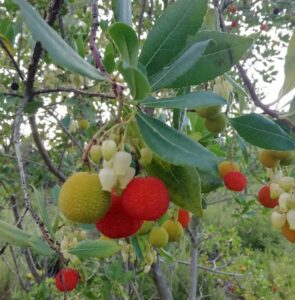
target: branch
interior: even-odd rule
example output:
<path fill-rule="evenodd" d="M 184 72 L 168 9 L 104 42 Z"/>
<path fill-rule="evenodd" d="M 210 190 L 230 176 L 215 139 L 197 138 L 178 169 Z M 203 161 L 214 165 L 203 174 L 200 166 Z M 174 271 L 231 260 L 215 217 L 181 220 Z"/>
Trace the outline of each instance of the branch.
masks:
<path fill-rule="evenodd" d="M 261 108 L 264 113 L 276 119 L 280 120 L 294 132 L 295 132 L 295 124 L 291 121 L 288 119 L 282 118 L 282 117 L 279 112 L 273 110 L 268 107 L 268 105 L 264 105 L 256 93 L 255 88 L 251 82 L 245 70 L 240 63 L 237 63 L 236 65 L 240 75 L 242 77 L 244 84 L 248 90 L 252 100 L 256 107 L 257 107 Z M 220 6 L 219 4 L 219 0 L 214 0 L 214 4 L 216 8 L 218 11 L 219 19 L 221 31 L 226 32 L 226 28 L 221 4 Z"/>
<path fill-rule="evenodd" d="M 190 233 L 191 241 L 192 245 L 191 254 L 191 285 L 190 289 L 189 300 L 196 300 L 197 288 L 197 270 L 198 266 L 197 266 L 198 246 L 198 241 L 197 237 L 199 222 L 199 218 L 195 216 L 193 216 L 191 224 L 191 230 L 187 229 Z"/>
<path fill-rule="evenodd" d="M 160 263 L 159 256 L 157 256 L 157 260 L 156 262 L 152 264 L 149 274 L 153 280 L 157 288 L 159 295 L 160 299 L 165 300 L 173 300 L 173 297 L 171 291 L 168 286 L 165 280 L 162 272 L 160 267 Z"/>
<path fill-rule="evenodd" d="M 109 94 L 92 92 L 84 90 L 80 90 L 68 87 L 60 87 L 56 88 L 52 88 L 44 89 L 38 91 L 34 91 L 34 95 L 54 93 L 64 92 L 67 93 L 73 93 L 79 95 L 83 95 L 91 97 L 98 97 L 114 99 L 117 98 L 113 95 Z"/>
<path fill-rule="evenodd" d="M 22 81 L 26 80 L 25 79 L 24 76 L 17 63 L 13 56 L 7 48 L 5 44 L 0 38 L 0 43 L 2 47 L 5 51 L 9 57 L 15 68 L 18 74 Z"/>
<path fill-rule="evenodd" d="M 36 122 L 35 116 L 31 116 L 30 118 L 29 116 L 29 121 L 35 143 L 39 151 L 39 152 L 48 168 L 50 172 L 56 176 L 61 182 L 65 182 L 66 178 L 66 176 L 53 164 L 51 159 L 48 154 L 47 150 L 46 150 L 39 134 Z"/>
<path fill-rule="evenodd" d="M 98 11 L 97 2 L 98 1 L 94 0 L 92 2 L 92 12 L 93 20 L 90 33 L 89 40 L 90 47 L 96 68 L 100 70 L 106 78 L 110 80 L 111 82 L 111 78 L 107 72 L 105 67 L 101 59 L 101 56 L 98 50 L 96 49 L 95 44 L 95 40 L 97 29 L 99 25 L 98 16 Z"/>

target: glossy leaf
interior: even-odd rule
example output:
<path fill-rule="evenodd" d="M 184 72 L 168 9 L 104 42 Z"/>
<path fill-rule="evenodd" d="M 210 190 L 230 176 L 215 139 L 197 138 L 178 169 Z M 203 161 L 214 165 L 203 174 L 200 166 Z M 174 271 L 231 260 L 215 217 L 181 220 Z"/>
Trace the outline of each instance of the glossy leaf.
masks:
<path fill-rule="evenodd" d="M 125 63 L 121 63 L 120 67 L 119 69 L 128 85 L 131 94 L 134 100 L 140 100 L 144 99 L 149 96 L 151 88 L 149 83 L 147 79 L 143 73 L 137 68 L 129 65 Z"/>
<path fill-rule="evenodd" d="M 18 5 L 21 11 L 24 20 L 35 40 L 41 42 L 42 46 L 49 54 L 56 63 L 61 66 L 73 72 L 93 79 L 100 80 L 104 80 L 103 76 L 95 67 L 91 65 L 86 61 L 78 54 L 58 35 L 56 31 L 51 28 L 32 7 L 27 1 L 23 0 L 13 0 L 14 3 Z"/>
<path fill-rule="evenodd" d="M 51 256 L 55 254 L 55 253 L 40 237 L 39 237 L 34 236 L 29 239 L 28 240 L 28 245 L 39 254 L 45 256 Z"/>
<path fill-rule="evenodd" d="M 68 254 L 69 253 L 76 256 L 81 259 L 86 258 L 92 257 L 95 258 L 106 258 L 113 255 L 119 251 L 120 251 L 121 247 L 118 243 L 112 240 L 88 240 L 80 242 L 75 246 L 75 247 L 68 250 Z"/>
<path fill-rule="evenodd" d="M 279 93 L 279 98 L 283 97 L 285 95 L 293 89 L 295 88 L 294 75 L 295 77 L 295 29 L 294 27 L 292 36 L 289 42 L 287 53 L 285 60 L 285 79 L 282 87 Z"/>
<path fill-rule="evenodd" d="M 178 0 L 177 2 L 167 8 L 163 14 L 158 20 L 148 35 L 143 47 L 140 57 L 140 62 L 146 67 L 149 77 L 161 71 L 164 67 L 172 62 L 184 49 L 186 45 L 188 36 L 195 35 L 201 26 L 207 9 L 207 0 Z"/>
<path fill-rule="evenodd" d="M 240 117 L 231 119 L 231 123 L 241 137 L 251 144 L 265 149 L 278 150 L 295 150 L 295 140 L 289 135 L 278 125 L 274 122 L 258 114 L 253 113 L 246 115 Z"/>
<path fill-rule="evenodd" d="M 203 41 L 209 40 L 213 40 L 206 49 L 205 52 L 195 65 L 186 73 L 171 84 L 166 86 L 167 87 L 175 88 L 199 84 L 211 80 L 224 73 L 230 70 L 232 66 L 236 64 L 242 57 L 246 51 L 252 44 L 253 40 L 252 39 L 215 31 L 203 31 L 198 33 L 195 37 L 191 39 L 189 43 L 192 44 Z"/>
<path fill-rule="evenodd" d="M 131 0 L 112 0 L 112 7 L 115 17 L 115 19 L 116 21 L 125 23 L 130 26 L 132 26 L 132 15 L 131 4 Z"/>
<path fill-rule="evenodd" d="M 121 55 L 122 59 L 127 61 L 129 65 L 134 66 L 136 67 L 138 62 L 138 42 L 136 34 L 133 29 L 124 23 L 116 23 L 111 26 L 109 30 L 109 34 L 112 40 L 116 46 Z"/>
<path fill-rule="evenodd" d="M 34 192 L 34 196 L 36 201 L 39 213 L 46 228 L 50 234 L 53 239 L 54 239 L 55 234 L 54 233 L 53 227 L 49 216 L 48 211 L 45 205 L 45 197 L 41 195 L 41 194 L 37 189 L 33 187 Z"/>
<path fill-rule="evenodd" d="M 207 47 L 210 41 L 208 40 L 206 41 L 200 42 L 193 45 L 188 49 L 179 57 L 176 60 L 154 76 L 150 78 L 151 85 L 153 90 L 156 90 L 160 88 L 165 87 L 173 86 L 175 81 L 190 71 L 199 60 Z M 186 84 L 182 86 L 187 86 Z"/>
<path fill-rule="evenodd" d="M 176 204 L 180 207 L 188 210 L 194 214 L 202 216 L 203 212 L 201 202 L 201 184 L 200 177 L 198 171 L 194 167 L 188 166 L 176 166 L 168 163 L 162 160 L 158 157 L 154 157 L 154 158 L 150 165 L 146 166 L 146 170 L 148 174 L 152 176 L 156 176 L 164 182 L 167 187 L 169 191 L 170 200 Z"/>
<path fill-rule="evenodd" d="M 23 247 L 27 247 L 28 245 L 28 240 L 31 236 L 15 226 L 0 220 L 0 240 L 4 242 L 11 243 L 9 244 Z"/>
<path fill-rule="evenodd" d="M 145 142 L 152 151 L 159 155 L 162 159 L 175 165 L 183 165 L 194 166 L 206 172 L 215 174 L 217 171 L 217 164 L 216 157 L 204 147 L 176 130 L 170 127 L 161 121 L 140 112 L 138 112 L 136 116 L 137 123 L 141 134 Z"/>
<path fill-rule="evenodd" d="M 106 47 L 104 55 L 103 63 L 106 69 L 109 74 L 113 72 L 114 71 L 116 66 L 115 59 L 114 49 L 112 43 L 110 42 Z"/>
<path fill-rule="evenodd" d="M 141 104 L 148 107 L 159 108 L 180 108 L 178 109 L 186 108 L 191 109 L 203 107 L 207 107 L 217 105 L 223 105 L 227 103 L 224 98 L 212 92 L 192 92 L 187 94 L 175 97 L 158 99 L 152 97 L 148 98 L 141 102 Z"/>

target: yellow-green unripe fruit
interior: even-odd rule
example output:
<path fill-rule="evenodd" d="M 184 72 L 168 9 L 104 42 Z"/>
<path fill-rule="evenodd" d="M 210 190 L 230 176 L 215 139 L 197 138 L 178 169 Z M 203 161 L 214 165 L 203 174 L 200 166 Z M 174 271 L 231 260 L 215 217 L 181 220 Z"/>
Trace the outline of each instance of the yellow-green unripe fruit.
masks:
<path fill-rule="evenodd" d="M 85 130 L 89 128 L 89 121 L 86 119 L 80 119 L 82 120 L 78 120 L 78 122 L 79 128 Z"/>
<path fill-rule="evenodd" d="M 153 152 L 148 148 L 142 148 L 140 151 L 140 156 L 141 156 L 139 161 L 142 166 L 146 166 L 150 164 L 153 158 Z"/>
<path fill-rule="evenodd" d="M 100 160 L 102 155 L 101 150 L 101 146 L 97 145 L 93 145 L 90 149 L 90 150 L 89 154 L 92 161 L 96 163 L 99 163 Z"/>
<path fill-rule="evenodd" d="M 183 228 L 180 222 L 170 219 L 170 220 L 165 221 L 162 225 L 162 226 L 167 232 L 169 237 L 169 241 L 174 242 L 172 241 L 176 241 L 182 236 L 183 232 Z"/>
<path fill-rule="evenodd" d="M 168 243 L 169 239 L 168 232 L 162 227 L 156 227 L 152 229 L 149 235 L 149 240 L 152 246 L 157 247 L 163 247 Z"/>
<path fill-rule="evenodd" d="M 270 150 L 271 153 L 274 158 L 281 160 L 286 160 L 290 159 L 293 155 L 293 152 L 291 151 L 280 151 Z"/>
<path fill-rule="evenodd" d="M 102 190 L 98 174 L 85 172 L 77 172 L 68 178 L 61 188 L 59 198 L 59 203 L 60 209 L 63 215 L 72 222 L 89 224 L 94 223 L 105 215 L 111 204 L 111 197 L 110 193 L 102 191 Z"/>
<path fill-rule="evenodd" d="M 152 229 L 153 223 L 152 221 L 144 221 L 144 222 L 137 232 L 135 233 L 138 235 L 144 235 L 148 233 Z"/>
<path fill-rule="evenodd" d="M 275 168 L 279 163 L 279 159 L 275 158 L 273 155 L 271 150 L 261 150 L 259 153 L 259 159 L 262 165 L 267 168 Z"/>
<path fill-rule="evenodd" d="M 201 117 L 206 118 L 214 118 L 218 115 L 220 114 L 221 110 L 221 106 L 217 105 L 215 106 L 214 106 L 203 108 L 196 109 L 196 113 Z"/>
<path fill-rule="evenodd" d="M 227 124 L 227 119 L 224 114 L 220 114 L 213 118 L 207 118 L 205 121 L 205 126 L 207 130 L 213 133 L 218 133 L 222 132 L 225 128 Z"/>

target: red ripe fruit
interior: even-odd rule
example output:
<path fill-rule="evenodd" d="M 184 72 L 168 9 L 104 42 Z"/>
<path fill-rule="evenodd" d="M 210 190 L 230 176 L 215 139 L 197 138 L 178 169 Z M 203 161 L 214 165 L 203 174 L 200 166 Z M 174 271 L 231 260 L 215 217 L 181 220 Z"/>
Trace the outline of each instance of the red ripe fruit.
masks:
<path fill-rule="evenodd" d="M 150 176 L 143 178 L 134 178 L 128 185 L 123 194 L 123 198 L 122 202 L 124 210 L 131 216 L 138 219 L 147 220 L 155 220 L 159 218 L 164 215 L 167 210 L 169 206 L 169 194 L 168 190 L 163 182 L 159 179 L 155 177 Z"/>
<path fill-rule="evenodd" d="M 79 274 L 75 269 L 71 268 L 62 268 L 57 274 L 55 278 L 55 282 L 57 289 L 61 291 L 62 292 L 69 292 L 76 288 L 77 285 L 79 280 Z"/>
<path fill-rule="evenodd" d="M 178 214 L 178 222 L 181 223 L 182 227 L 185 228 L 187 227 L 190 222 L 190 216 L 189 211 L 183 209 L 179 209 Z"/>
<path fill-rule="evenodd" d="M 259 190 L 258 195 L 258 199 L 261 205 L 268 208 L 273 208 L 278 205 L 278 199 L 271 199 L 270 194 L 270 187 L 269 185 L 265 185 Z"/>
<path fill-rule="evenodd" d="M 228 6 L 228 11 L 233 14 L 237 12 L 238 8 L 236 4 L 232 4 Z"/>
<path fill-rule="evenodd" d="M 113 194 L 112 197 L 112 203 L 110 208 L 106 215 L 96 223 L 96 228 L 104 235 L 110 238 L 124 238 L 132 235 L 137 232 L 143 223 L 143 220 L 136 219 L 127 214 L 123 208 L 122 203 L 122 196 L 117 196 Z"/>
<path fill-rule="evenodd" d="M 239 172 L 230 172 L 226 174 L 224 178 L 224 183 L 226 187 L 230 190 L 235 191 L 243 191 L 246 187 L 247 183 L 247 179 L 245 175 L 243 173 Z"/>
<path fill-rule="evenodd" d="M 233 20 L 231 24 L 232 29 L 233 28 L 237 28 L 238 26 L 238 21 L 237 20 Z"/>
<path fill-rule="evenodd" d="M 268 24 L 264 23 L 261 23 L 260 28 L 261 31 L 267 31 L 269 29 Z"/>

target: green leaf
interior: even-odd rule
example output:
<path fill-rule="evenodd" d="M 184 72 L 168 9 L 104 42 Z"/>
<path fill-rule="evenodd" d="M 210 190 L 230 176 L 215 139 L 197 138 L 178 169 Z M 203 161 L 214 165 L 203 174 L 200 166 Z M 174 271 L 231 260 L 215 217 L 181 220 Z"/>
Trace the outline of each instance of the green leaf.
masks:
<path fill-rule="evenodd" d="M 295 29 L 294 27 L 292 36 L 289 42 L 287 53 L 285 60 L 285 67 L 284 65 L 285 73 L 285 77 L 283 85 L 279 93 L 279 98 L 283 97 L 285 95 L 293 89 L 295 88 L 294 75 L 295 77 Z"/>
<path fill-rule="evenodd" d="M 274 122 L 258 114 L 253 113 L 239 117 L 230 120 L 232 125 L 236 130 L 241 137 L 251 144 L 260 147 L 264 149 L 279 150 L 295 150 L 295 140 L 289 135 L 278 125 Z"/>
<path fill-rule="evenodd" d="M 120 251 L 121 247 L 118 243 L 112 240 L 88 240 L 80 242 L 75 246 L 75 247 L 68 250 L 68 253 L 72 254 L 76 256 L 81 259 L 86 258 L 92 257 L 95 258 L 106 258 L 113 255 L 119 251 Z"/>
<path fill-rule="evenodd" d="M 106 47 L 104 55 L 103 63 L 106 69 L 109 74 L 113 72 L 114 71 L 116 66 L 115 59 L 114 51 L 112 43 L 110 42 Z"/>
<path fill-rule="evenodd" d="M 131 0 L 112 0 L 112 7 L 115 17 L 115 19 L 116 21 L 125 23 L 131 27 L 132 25 L 132 17 Z"/>
<path fill-rule="evenodd" d="M 38 109 L 42 107 L 43 105 L 43 101 L 37 100 L 33 100 L 35 101 L 31 101 L 27 103 L 24 109 L 24 112 L 30 115 L 35 115 L 37 113 Z"/>
<path fill-rule="evenodd" d="M 200 170 L 199 175 L 201 179 L 201 192 L 204 193 L 208 193 L 215 190 L 220 187 L 223 183 L 219 176 L 214 176 L 210 174 L 203 172 L 202 173 Z"/>
<path fill-rule="evenodd" d="M 216 174 L 217 172 L 217 161 L 215 156 L 203 146 L 184 135 L 173 128 L 154 118 L 140 112 L 138 112 L 136 116 L 137 123 L 141 134 L 145 142 L 150 149 L 161 157 L 162 159 L 175 165 L 183 165 L 194 166 L 203 171 Z"/>
<path fill-rule="evenodd" d="M 15 226 L 12 225 L 0 220 L 0 240 L 4 242 L 11 243 L 9 244 L 23 247 L 27 247 L 28 245 L 28 240 L 31 236 Z"/>
<path fill-rule="evenodd" d="M 198 33 L 195 37 L 191 39 L 190 44 L 194 44 L 194 43 L 208 40 L 212 40 L 216 43 L 210 43 L 206 49 L 205 52 L 195 65 L 187 72 L 170 85 L 166 86 L 174 88 L 192 85 L 196 85 L 211 80 L 224 73 L 230 70 L 232 66 L 238 62 L 244 54 L 247 49 L 252 45 L 253 41 L 252 39 L 215 31 L 203 31 Z"/>
<path fill-rule="evenodd" d="M 109 30 L 109 34 L 112 40 L 116 46 L 121 55 L 122 59 L 127 61 L 129 65 L 134 66 L 136 67 L 138 62 L 138 40 L 136 34 L 132 28 L 127 25 L 123 23 L 116 23 L 111 26 Z"/>
<path fill-rule="evenodd" d="M 178 0 L 177 2 L 167 8 L 161 17 L 157 21 L 155 25 L 150 32 L 144 44 L 140 57 L 140 62 L 146 67 L 149 77 L 161 71 L 164 67 L 172 62 L 185 48 L 188 36 L 195 35 L 201 26 L 207 10 L 207 0 Z"/>
<path fill-rule="evenodd" d="M 190 71 L 200 59 L 202 55 L 207 47 L 210 41 L 209 40 L 200 42 L 193 45 L 188 49 L 179 57 L 173 62 L 167 66 L 161 71 L 150 78 L 151 85 L 153 90 L 159 89 L 163 87 L 174 87 L 174 82 L 178 80 L 182 76 Z M 183 86 L 189 86 L 184 84 Z M 181 85 L 177 87 L 182 87 Z"/>
<path fill-rule="evenodd" d="M 28 240 L 28 245 L 39 254 L 45 256 L 51 256 L 55 254 L 55 252 L 39 237 L 34 236 L 29 239 Z"/>
<path fill-rule="evenodd" d="M 0 35 L 0 39 L 1 41 L 4 45 L 7 50 L 12 57 L 13 55 L 13 47 L 11 43 L 7 37 L 5 35 L 1 34 Z"/>
<path fill-rule="evenodd" d="M 249 159 L 249 155 L 247 150 L 247 146 L 244 140 L 237 134 L 237 140 L 239 145 L 244 159 L 246 163 L 247 163 Z"/>
<path fill-rule="evenodd" d="M 178 109 L 186 108 L 191 109 L 203 107 L 207 107 L 217 105 L 223 105 L 227 103 L 224 98 L 212 92 L 192 92 L 187 94 L 175 97 L 169 98 L 156 99 L 152 97 L 150 97 L 141 102 L 141 104 L 148 107 L 159 108 L 180 108 Z"/>
<path fill-rule="evenodd" d="M 78 35 L 76 39 L 75 40 L 76 49 L 79 54 L 83 59 L 85 55 L 85 48 L 83 39 L 82 35 Z"/>
<path fill-rule="evenodd" d="M 119 67 L 119 69 L 128 85 L 131 94 L 134 100 L 140 100 L 144 99 L 149 96 L 151 88 L 149 83 L 147 79 L 143 73 L 137 68 L 132 66 L 130 66 L 126 63 L 121 63 Z"/>
<path fill-rule="evenodd" d="M 34 192 L 34 196 L 36 201 L 39 213 L 44 224 L 46 228 L 54 240 L 55 236 L 52 224 L 46 207 L 45 204 L 45 197 L 41 195 L 41 194 L 36 188 L 32 186 Z"/>
<path fill-rule="evenodd" d="M 152 163 L 146 166 L 146 170 L 149 175 L 156 176 L 164 182 L 167 187 L 169 191 L 170 200 L 176 204 L 180 207 L 188 210 L 194 214 L 202 216 L 203 212 L 201 202 L 201 184 L 200 177 L 198 171 L 194 167 L 188 166 L 176 166 L 168 163 L 162 160 L 158 157 L 154 157 Z"/>
<path fill-rule="evenodd" d="M 23 0 L 13 0 L 14 3 L 18 5 L 21 11 L 24 20 L 35 40 L 41 42 L 43 48 L 46 49 L 49 54 L 56 63 L 69 70 L 73 72 L 93 79 L 100 80 L 104 80 L 103 76 L 95 67 L 91 65 L 82 58 L 59 36 L 56 31 L 51 28 L 32 7 L 27 1 Z"/>

